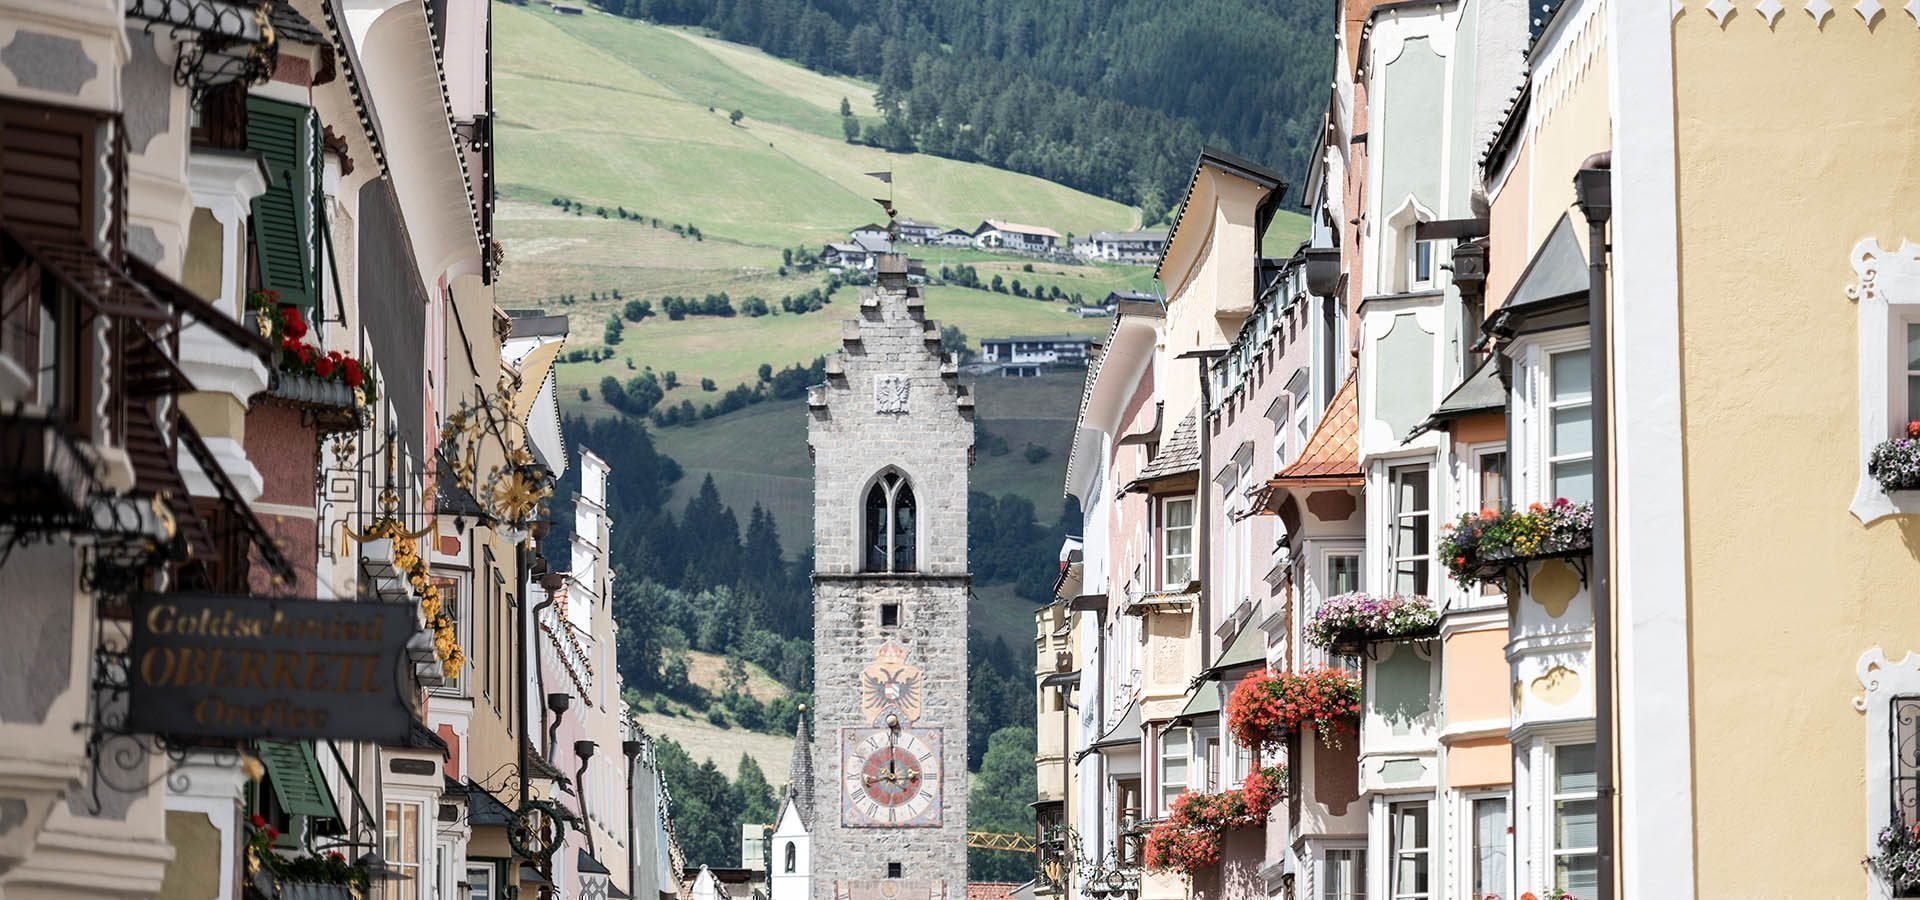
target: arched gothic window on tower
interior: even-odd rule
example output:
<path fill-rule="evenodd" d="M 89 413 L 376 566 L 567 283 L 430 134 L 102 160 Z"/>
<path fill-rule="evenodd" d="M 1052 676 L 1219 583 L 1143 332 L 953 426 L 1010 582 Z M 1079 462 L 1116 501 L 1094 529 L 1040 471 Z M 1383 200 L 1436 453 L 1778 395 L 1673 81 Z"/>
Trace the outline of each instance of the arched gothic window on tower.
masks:
<path fill-rule="evenodd" d="M 784 852 L 784 873 L 788 874 L 792 874 L 796 872 L 796 849 L 794 841 L 789 841 L 785 843 Z"/>
<path fill-rule="evenodd" d="M 896 472 L 888 472 L 869 489 L 865 506 L 865 570 L 875 572 L 913 572 L 916 566 L 917 508 L 910 482 Z"/>

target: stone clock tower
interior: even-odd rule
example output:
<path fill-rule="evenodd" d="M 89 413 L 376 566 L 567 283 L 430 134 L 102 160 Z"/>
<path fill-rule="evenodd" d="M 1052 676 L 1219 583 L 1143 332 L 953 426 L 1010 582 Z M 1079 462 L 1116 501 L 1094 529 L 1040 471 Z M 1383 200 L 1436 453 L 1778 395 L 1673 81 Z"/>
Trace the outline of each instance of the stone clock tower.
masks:
<path fill-rule="evenodd" d="M 844 323 L 844 350 L 827 364 L 827 381 L 809 391 L 809 442 L 815 470 L 815 626 L 813 900 L 965 900 L 967 600 L 967 491 L 972 449 L 972 400 L 938 346 L 938 325 L 925 319 L 919 291 L 908 285 L 904 256 L 880 256 L 877 288 L 862 293 L 857 319 Z"/>

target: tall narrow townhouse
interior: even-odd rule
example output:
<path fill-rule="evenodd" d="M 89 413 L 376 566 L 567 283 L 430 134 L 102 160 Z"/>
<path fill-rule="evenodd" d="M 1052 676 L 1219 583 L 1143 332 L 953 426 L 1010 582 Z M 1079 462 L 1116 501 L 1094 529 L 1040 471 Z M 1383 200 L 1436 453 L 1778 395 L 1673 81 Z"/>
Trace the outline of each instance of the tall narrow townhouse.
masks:
<path fill-rule="evenodd" d="M 1249 428 L 1217 426 L 1214 365 L 1245 327 L 1260 328 L 1253 315 L 1263 289 L 1260 241 L 1286 190 L 1279 173 L 1213 149 L 1201 152 L 1157 273 L 1168 296 L 1164 334 L 1154 361 L 1161 428 L 1170 428 L 1144 467 L 1122 491 L 1144 493 L 1149 509 L 1142 542 L 1148 549 L 1148 590 L 1122 612 L 1141 617 L 1147 643 L 1141 711 L 1147 761 L 1148 807 L 1161 826 L 1149 841 L 1165 847 L 1176 832 L 1191 831 L 1187 809 L 1209 795 L 1235 793 L 1256 768 L 1254 752 L 1240 752 L 1222 730 L 1223 691 L 1264 658 L 1264 640 L 1249 624 L 1256 601 L 1248 564 L 1254 532 L 1268 530 L 1265 522 L 1228 521 L 1242 512 L 1254 470 Z M 1205 844 L 1217 848 L 1217 862 L 1205 865 L 1151 866 L 1142 897 L 1177 888 L 1208 897 L 1248 891 L 1263 861 L 1265 809 L 1226 829 L 1206 828 Z"/>
<path fill-rule="evenodd" d="M 1142 689 L 1144 638 L 1141 616 L 1127 614 L 1130 590 L 1139 591 L 1149 559 L 1144 535 L 1148 512 L 1144 495 L 1118 493 L 1144 467 L 1150 451 L 1141 445 L 1156 439 L 1160 412 L 1155 396 L 1155 355 L 1164 322 L 1164 306 L 1157 299 L 1121 300 L 1101 353 L 1090 362 L 1069 459 L 1065 492 L 1079 500 L 1083 511 L 1081 592 L 1065 602 L 1078 621 L 1079 736 L 1072 747 L 1071 829 L 1058 853 L 1066 872 L 1065 894 L 1078 898 L 1136 898 L 1141 888 L 1141 845 L 1147 829 L 1140 702 Z"/>
<path fill-rule="evenodd" d="M 1464 293 L 1449 262 L 1457 242 L 1486 233 L 1485 204 L 1473 162 L 1519 75 L 1514 55 L 1526 37 L 1517 5 L 1467 1 L 1418 7 L 1377 6 L 1361 34 L 1354 77 L 1367 94 L 1366 167 L 1359 210 L 1360 267 L 1347 275 L 1359 298 L 1354 411 L 1363 525 L 1358 594 L 1326 595 L 1302 617 L 1303 639 L 1329 651 L 1359 651 L 1362 709 L 1359 727 L 1359 787 L 1368 818 L 1366 879 L 1370 895 L 1396 898 L 1508 893 L 1506 829 L 1510 775 L 1500 701 L 1504 679 L 1505 600 L 1498 590 L 1460 588 L 1439 557 L 1444 525 L 1461 513 L 1504 503 L 1504 436 L 1496 371 L 1479 351 L 1477 298 Z M 1386 622 L 1358 628 L 1369 607 L 1393 609 Z"/>

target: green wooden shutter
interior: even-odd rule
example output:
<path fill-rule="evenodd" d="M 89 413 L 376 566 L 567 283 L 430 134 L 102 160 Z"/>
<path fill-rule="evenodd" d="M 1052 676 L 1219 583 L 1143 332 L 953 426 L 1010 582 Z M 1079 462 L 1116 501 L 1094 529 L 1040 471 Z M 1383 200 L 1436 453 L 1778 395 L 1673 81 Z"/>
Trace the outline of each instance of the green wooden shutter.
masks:
<path fill-rule="evenodd" d="M 319 767 L 310 742 L 283 742 L 256 740 L 256 748 L 265 767 L 281 809 L 288 814 L 330 818 L 337 817 L 335 804 Z"/>
<path fill-rule="evenodd" d="M 307 107 L 251 96 L 247 100 L 247 137 L 249 148 L 263 155 L 272 184 L 253 201 L 251 226 L 263 288 L 280 292 L 282 301 L 312 307 L 317 300 L 316 277 L 318 250 L 313 198 L 318 184 L 318 140 L 313 112 Z"/>

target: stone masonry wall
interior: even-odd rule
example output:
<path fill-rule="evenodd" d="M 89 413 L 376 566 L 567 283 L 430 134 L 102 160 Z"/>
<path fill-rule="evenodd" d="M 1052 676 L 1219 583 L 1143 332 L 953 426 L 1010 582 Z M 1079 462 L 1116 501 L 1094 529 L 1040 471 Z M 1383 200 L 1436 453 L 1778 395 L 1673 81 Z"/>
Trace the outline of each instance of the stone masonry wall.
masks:
<path fill-rule="evenodd" d="M 973 433 L 971 403 L 937 345 L 938 326 L 922 318 L 917 295 L 906 287 L 896 258 L 882 262 L 882 287 L 864 292 L 857 319 L 844 325 L 845 351 L 829 362 L 827 384 L 811 391 L 809 441 L 815 464 L 815 628 L 813 893 L 816 900 L 834 900 L 836 889 L 856 896 L 901 864 L 900 900 L 919 900 L 921 886 L 942 883 L 947 900 L 964 899 L 966 796 L 967 491 Z M 850 828 L 841 826 L 847 796 L 842 781 L 842 728 L 870 726 L 861 706 L 861 674 L 889 641 L 906 649 L 905 663 L 923 671 L 921 711 L 902 727 L 923 734 L 938 729 L 942 745 L 941 824 L 936 828 Z M 912 484 L 918 510 L 917 573 L 861 574 L 862 506 L 868 488 L 891 467 Z M 895 627 L 881 627 L 882 603 L 900 603 L 900 620 Z"/>

